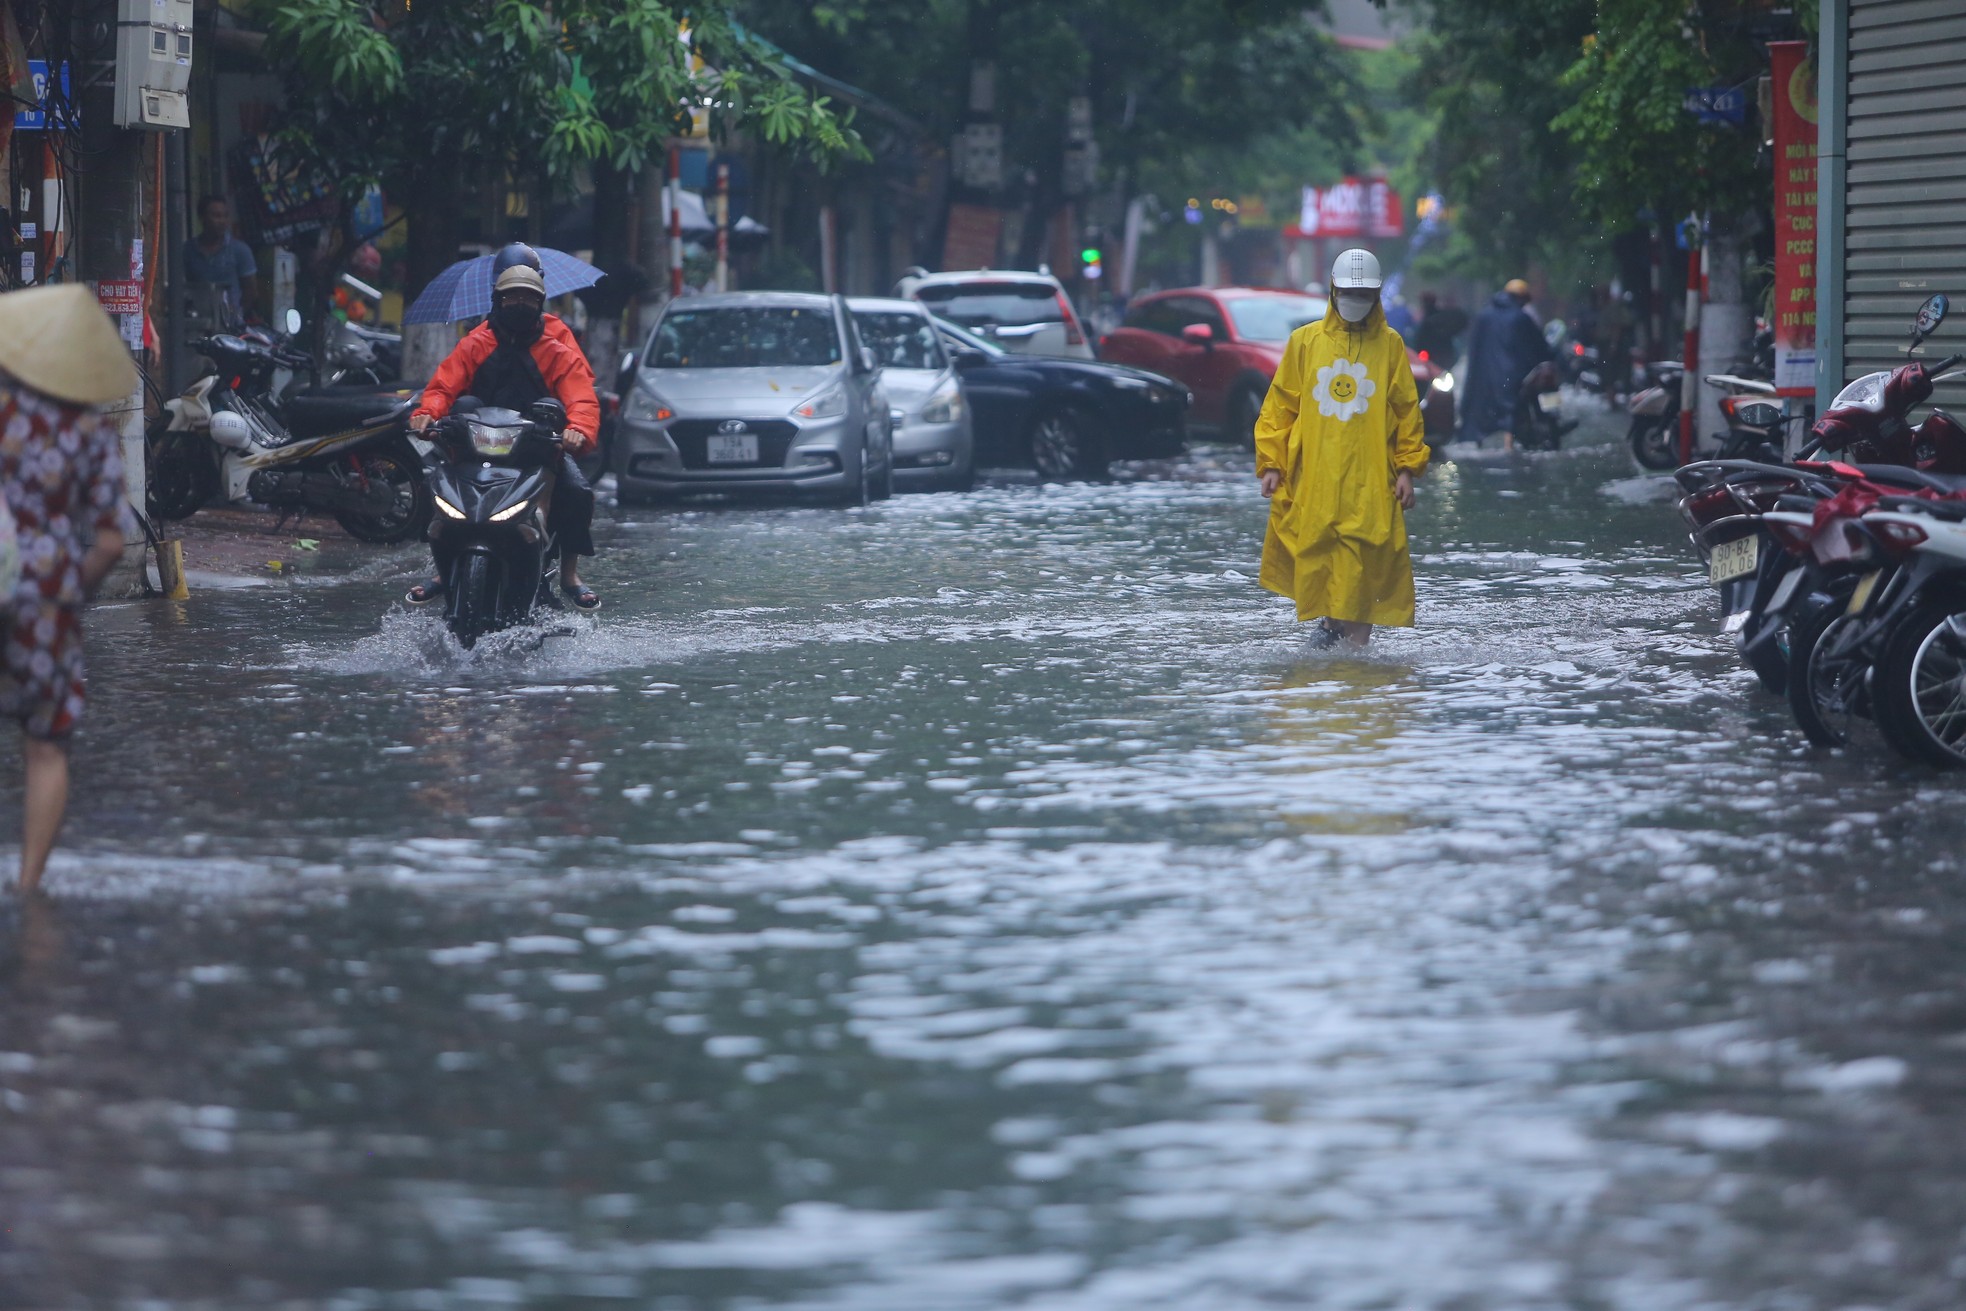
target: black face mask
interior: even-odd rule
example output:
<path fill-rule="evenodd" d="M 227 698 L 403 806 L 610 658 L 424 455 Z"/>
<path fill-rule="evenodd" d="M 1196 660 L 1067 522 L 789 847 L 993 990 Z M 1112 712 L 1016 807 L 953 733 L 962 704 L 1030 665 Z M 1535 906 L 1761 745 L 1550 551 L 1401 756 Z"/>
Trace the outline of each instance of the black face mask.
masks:
<path fill-rule="evenodd" d="M 503 304 L 496 307 L 492 316 L 495 327 L 503 332 L 522 337 L 538 331 L 544 314 L 541 307 L 523 301 Z"/>

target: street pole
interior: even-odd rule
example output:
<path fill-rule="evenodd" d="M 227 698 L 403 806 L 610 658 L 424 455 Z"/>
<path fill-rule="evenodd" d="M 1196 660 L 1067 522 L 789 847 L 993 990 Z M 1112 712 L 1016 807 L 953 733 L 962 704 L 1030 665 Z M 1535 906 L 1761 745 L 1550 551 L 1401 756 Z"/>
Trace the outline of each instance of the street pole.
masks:
<path fill-rule="evenodd" d="M 728 251 L 729 247 L 729 167 L 727 163 L 718 163 L 716 185 L 716 287 L 719 292 L 729 291 Z"/>
<path fill-rule="evenodd" d="M 681 296 L 683 288 L 683 251 L 680 206 L 680 147 L 671 145 L 668 162 L 670 294 L 672 298 Z"/>
<path fill-rule="evenodd" d="M 1700 304 L 1703 284 L 1706 247 L 1697 220 L 1688 216 L 1689 241 L 1685 309 L 1681 410 L 1679 416 L 1679 455 L 1682 465 L 1692 461 L 1695 422 L 1700 396 L 1699 346 L 1700 340 Z"/>

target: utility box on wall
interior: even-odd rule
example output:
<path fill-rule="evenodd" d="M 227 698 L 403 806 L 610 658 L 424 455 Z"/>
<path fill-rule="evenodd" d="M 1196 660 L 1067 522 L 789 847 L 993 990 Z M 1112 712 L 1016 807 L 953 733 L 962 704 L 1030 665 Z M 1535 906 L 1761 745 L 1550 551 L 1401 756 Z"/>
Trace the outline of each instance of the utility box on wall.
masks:
<path fill-rule="evenodd" d="M 124 127 L 151 130 L 189 128 L 188 91 L 193 49 L 193 0 L 119 0 L 118 40 L 115 73 L 115 124 Z"/>

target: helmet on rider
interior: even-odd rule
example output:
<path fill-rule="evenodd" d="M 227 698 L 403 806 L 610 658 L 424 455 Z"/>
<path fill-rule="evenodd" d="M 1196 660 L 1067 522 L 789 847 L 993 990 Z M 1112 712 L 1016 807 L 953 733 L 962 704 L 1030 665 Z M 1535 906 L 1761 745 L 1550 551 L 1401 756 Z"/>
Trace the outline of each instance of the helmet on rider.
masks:
<path fill-rule="evenodd" d="M 1371 251 L 1359 247 L 1340 252 L 1330 270 L 1330 287 L 1340 316 L 1347 324 L 1356 325 L 1364 322 L 1378 302 L 1383 281 L 1379 261 Z"/>
<path fill-rule="evenodd" d="M 494 280 L 509 269 L 516 266 L 524 266 L 543 273 L 543 265 L 536 251 L 529 245 L 523 242 L 512 242 L 501 249 L 495 257 L 492 272 Z"/>
<path fill-rule="evenodd" d="M 515 242 L 503 248 L 493 260 L 493 322 L 496 327 L 525 338 L 537 332 L 541 321 L 545 298 L 545 285 L 541 262 L 536 252 L 525 243 Z"/>

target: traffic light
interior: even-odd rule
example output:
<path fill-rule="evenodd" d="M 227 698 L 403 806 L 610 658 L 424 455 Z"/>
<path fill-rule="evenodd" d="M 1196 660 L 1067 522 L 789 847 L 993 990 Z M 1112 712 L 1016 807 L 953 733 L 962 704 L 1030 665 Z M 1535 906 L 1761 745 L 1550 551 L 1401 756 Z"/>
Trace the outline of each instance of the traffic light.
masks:
<path fill-rule="evenodd" d="M 1096 281 L 1102 276 L 1102 268 L 1101 251 L 1096 247 L 1088 246 L 1081 250 L 1081 275 L 1085 280 Z"/>

